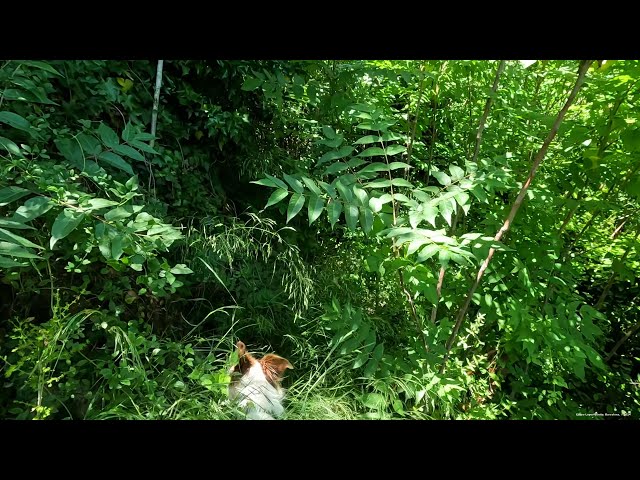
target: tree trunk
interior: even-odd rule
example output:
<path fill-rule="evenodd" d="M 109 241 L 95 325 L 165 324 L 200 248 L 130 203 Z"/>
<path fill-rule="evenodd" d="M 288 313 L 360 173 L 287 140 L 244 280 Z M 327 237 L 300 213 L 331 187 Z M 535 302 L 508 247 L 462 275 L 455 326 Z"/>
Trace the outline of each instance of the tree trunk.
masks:
<path fill-rule="evenodd" d="M 514 203 L 508 216 L 503 225 L 494 237 L 494 241 L 499 241 L 502 237 L 509 229 L 523 201 L 526 194 L 549 147 L 556 135 L 561 123 L 569 108 L 574 101 L 580 88 L 584 82 L 586 73 L 593 60 L 585 60 L 580 63 L 577 79 L 573 88 L 563 107 L 558 114 L 556 119 L 548 135 L 536 156 L 529 174 L 520 191 Z M 457 315 L 455 325 L 446 345 L 446 351 L 440 372 L 440 375 L 444 373 L 449 354 L 466 314 L 473 296 L 495 252 L 495 248 L 491 248 L 486 258 L 482 264 L 462 306 Z"/>

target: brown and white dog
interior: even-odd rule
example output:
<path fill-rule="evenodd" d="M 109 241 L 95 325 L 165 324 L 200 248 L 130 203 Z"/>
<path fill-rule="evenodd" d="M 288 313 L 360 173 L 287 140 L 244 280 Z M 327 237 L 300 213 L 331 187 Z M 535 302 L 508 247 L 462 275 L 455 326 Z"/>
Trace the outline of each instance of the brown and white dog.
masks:
<path fill-rule="evenodd" d="M 284 397 L 284 391 L 280 385 L 285 370 L 294 368 L 289 361 L 275 354 L 268 354 L 258 360 L 247 352 L 244 342 L 238 341 L 236 345 L 238 356 L 238 364 L 231 368 L 230 373 L 232 378 L 229 388 L 229 398 L 237 403 L 246 413 L 247 419 L 273 419 L 282 415 L 285 411 L 282 404 Z"/>

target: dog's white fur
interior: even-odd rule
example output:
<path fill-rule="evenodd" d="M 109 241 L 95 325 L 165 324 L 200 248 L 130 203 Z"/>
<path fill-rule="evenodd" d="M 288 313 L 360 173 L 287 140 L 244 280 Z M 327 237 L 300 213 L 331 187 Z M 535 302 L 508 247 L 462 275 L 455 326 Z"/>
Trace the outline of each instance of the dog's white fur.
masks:
<path fill-rule="evenodd" d="M 274 354 L 269 354 L 259 360 L 247 352 L 244 343 L 238 341 L 237 348 L 239 363 L 230 369 L 230 374 L 235 377 L 229 386 L 229 398 L 239 406 L 246 414 L 246 419 L 267 420 L 272 420 L 276 417 L 280 417 L 284 412 L 283 403 L 285 392 L 280 385 L 282 375 L 287 368 L 293 368 L 287 360 Z"/>
<path fill-rule="evenodd" d="M 269 383 L 263 371 L 262 366 L 258 361 L 240 378 L 238 384 L 232 384 L 229 389 L 229 395 L 231 400 L 237 402 L 240 407 L 245 411 L 248 419 L 271 420 L 282 415 L 284 411 L 282 404 L 284 397 L 284 392 L 282 388 L 276 388 Z"/>

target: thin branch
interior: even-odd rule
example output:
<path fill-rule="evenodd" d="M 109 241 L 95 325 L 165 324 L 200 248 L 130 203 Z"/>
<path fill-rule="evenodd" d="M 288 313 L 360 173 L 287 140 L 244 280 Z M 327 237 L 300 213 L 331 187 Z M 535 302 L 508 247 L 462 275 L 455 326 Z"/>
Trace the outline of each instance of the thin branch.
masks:
<path fill-rule="evenodd" d="M 476 162 L 480 147 L 483 132 L 495 94 L 496 94 L 500 77 L 505 68 L 506 62 L 502 60 L 499 65 L 495 77 L 491 92 L 486 101 L 484 111 L 480 121 L 476 135 L 476 142 L 473 156 L 471 162 L 474 163 Z"/>
<path fill-rule="evenodd" d="M 155 138 L 157 124 L 157 120 L 159 100 L 160 93 L 162 81 L 163 64 L 163 60 L 158 60 L 156 78 L 154 97 L 153 107 L 152 114 L 151 133 Z M 150 145 L 152 148 L 154 147 L 155 139 L 150 140 Z"/>
<path fill-rule="evenodd" d="M 447 61 L 444 61 L 441 65 L 438 73 L 438 77 L 433 79 L 433 91 L 431 105 L 432 105 L 431 130 L 431 138 L 429 148 L 429 157 L 427 165 L 427 171 L 426 186 L 429 186 L 429 180 L 431 173 L 431 168 L 437 132 L 437 127 L 436 123 L 438 110 L 439 88 L 439 84 L 440 76 L 445 72 L 447 65 Z"/>
<path fill-rule="evenodd" d="M 419 85 L 418 90 L 418 98 L 415 111 L 411 134 L 408 145 L 407 152 L 406 163 L 410 165 L 415 137 L 417 124 L 421 106 L 424 88 L 425 79 L 424 68 L 425 63 L 426 62 L 422 61 L 420 69 L 421 76 Z M 408 173 L 408 167 L 405 172 L 405 177 Z"/>
<path fill-rule="evenodd" d="M 429 350 L 427 342 L 425 337 L 423 323 L 421 318 L 417 313 L 414 301 L 410 293 L 405 284 L 403 268 L 399 268 L 398 271 L 398 275 L 401 288 L 407 299 L 410 308 L 411 314 L 419 329 L 425 350 Z M 392 200 L 393 226 L 395 226 L 397 222 L 397 202 L 395 198 L 393 184 L 390 185 Z M 399 249 L 394 246 L 392 247 L 396 257 L 400 256 Z M 385 161 L 388 167 L 389 165 L 389 158 L 385 151 Z M 389 180 L 391 181 L 392 177 L 390 169 L 388 169 L 387 172 Z M 384 151 L 384 143 L 381 139 L 381 145 Z"/>
<path fill-rule="evenodd" d="M 472 163 L 476 162 L 481 142 L 483 130 L 489 114 L 490 108 L 493 102 L 493 97 L 497 91 L 500 77 L 505 68 L 505 62 L 503 59 L 500 63 L 496 72 L 492 89 L 492 94 L 488 96 L 483 114 L 480 120 L 476 137 L 476 143 Z M 431 315 L 431 322 L 434 324 L 437 316 L 438 305 L 440 298 L 446 270 L 444 264 L 440 269 L 436 291 L 437 293 L 437 302 L 433 305 Z M 456 214 L 452 225 L 450 235 L 452 236 L 455 232 L 459 214 L 459 206 L 456 209 Z"/>
<path fill-rule="evenodd" d="M 609 362 L 610 360 L 624 342 L 629 338 L 637 331 L 640 329 L 640 321 L 638 323 L 625 333 L 625 334 L 615 345 L 607 356 L 604 362 Z"/>
<path fill-rule="evenodd" d="M 546 139 L 535 157 L 531 170 L 518 195 L 505 222 L 495 236 L 493 241 L 499 241 L 502 237 L 509 229 L 518 211 L 544 157 L 550 145 L 557 133 L 561 123 L 569 108 L 575 99 L 579 90 L 584 82 L 586 73 L 593 60 L 585 60 L 580 63 L 577 80 L 565 104 L 558 114 L 556 119 Z M 446 345 L 446 351 L 440 372 L 440 375 L 444 373 L 449 354 L 466 314 L 473 296 L 495 252 L 495 248 L 490 248 L 488 255 L 482 264 L 462 306 L 457 315 L 455 325 Z"/>
<path fill-rule="evenodd" d="M 439 272 L 439 275 L 436 289 L 437 297 L 436 303 L 433 305 L 430 319 L 433 325 L 434 324 L 437 316 L 438 307 L 441 295 L 442 288 L 446 271 L 445 265 L 442 265 Z M 455 233 L 460 212 L 461 208 L 458 205 L 456 208 L 456 213 L 453 220 L 450 232 L 450 236 L 453 236 Z"/>

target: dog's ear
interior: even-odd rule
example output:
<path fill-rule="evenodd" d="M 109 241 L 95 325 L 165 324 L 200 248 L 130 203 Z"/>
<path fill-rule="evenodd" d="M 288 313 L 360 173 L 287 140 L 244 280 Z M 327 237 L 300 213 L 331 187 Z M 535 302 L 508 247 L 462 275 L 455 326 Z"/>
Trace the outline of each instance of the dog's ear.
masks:
<path fill-rule="evenodd" d="M 243 375 L 244 375 L 251 365 L 255 361 L 247 351 L 246 346 L 241 340 L 236 343 L 236 350 L 238 358 L 238 364 L 231 369 L 235 372 L 238 372 Z"/>
<path fill-rule="evenodd" d="M 292 369 L 294 368 L 288 360 L 284 358 L 274 354 L 267 354 L 260 360 L 263 365 L 264 369 L 275 373 L 279 378 L 283 375 L 286 369 Z"/>

